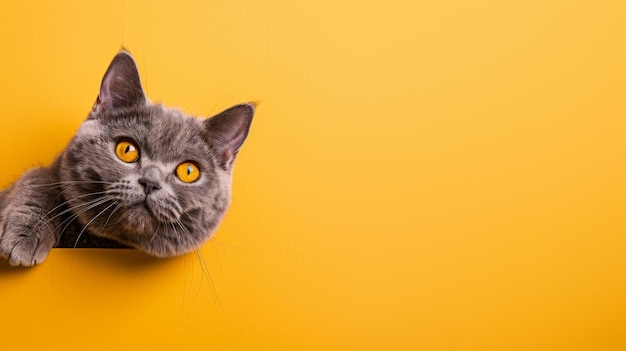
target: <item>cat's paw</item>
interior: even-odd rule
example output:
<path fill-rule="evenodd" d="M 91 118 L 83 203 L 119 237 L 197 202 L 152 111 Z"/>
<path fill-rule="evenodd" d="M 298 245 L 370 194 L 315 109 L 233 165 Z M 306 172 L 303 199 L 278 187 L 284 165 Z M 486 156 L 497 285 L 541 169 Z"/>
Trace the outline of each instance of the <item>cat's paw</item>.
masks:
<path fill-rule="evenodd" d="M 16 218 L 7 218 L 0 228 L 0 257 L 8 260 L 9 264 L 16 266 L 32 266 L 43 262 L 54 245 L 56 240 L 47 225 L 30 225 L 27 223 L 20 223 L 19 216 Z"/>

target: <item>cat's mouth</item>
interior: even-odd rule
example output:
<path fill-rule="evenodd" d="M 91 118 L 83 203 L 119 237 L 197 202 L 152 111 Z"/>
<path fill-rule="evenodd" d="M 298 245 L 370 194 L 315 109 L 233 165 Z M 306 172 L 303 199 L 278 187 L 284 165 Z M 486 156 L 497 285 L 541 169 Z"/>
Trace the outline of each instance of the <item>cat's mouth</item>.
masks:
<path fill-rule="evenodd" d="M 122 182 L 121 185 L 116 184 L 109 193 L 114 200 L 118 201 L 124 210 L 120 212 L 126 230 L 141 235 L 145 235 L 153 233 L 158 226 L 175 224 L 180 221 L 183 210 L 179 204 L 176 197 L 163 189 L 146 193 L 138 187 L 128 186 L 129 182 Z"/>
<path fill-rule="evenodd" d="M 182 210 L 176 202 L 158 197 L 152 197 L 151 195 L 147 195 L 144 200 L 137 203 L 131 208 L 131 212 L 136 212 L 138 218 L 143 218 L 145 222 L 150 222 L 154 225 L 175 223 L 180 220 L 180 217 Z"/>

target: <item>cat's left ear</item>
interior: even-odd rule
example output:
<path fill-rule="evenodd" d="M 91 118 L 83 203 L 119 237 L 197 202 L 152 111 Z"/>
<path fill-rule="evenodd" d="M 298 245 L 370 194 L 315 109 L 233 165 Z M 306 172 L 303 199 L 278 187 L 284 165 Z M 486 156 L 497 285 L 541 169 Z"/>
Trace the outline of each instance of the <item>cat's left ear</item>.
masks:
<path fill-rule="evenodd" d="M 255 110 L 256 103 L 248 103 L 234 106 L 224 111 L 217 115 L 205 120 L 203 124 L 207 141 L 217 153 L 218 160 L 221 166 L 227 170 L 231 169 L 237 154 L 248 134 Z"/>
<path fill-rule="evenodd" d="M 121 50 L 114 58 L 110 64 L 102 80 L 99 94 L 93 107 L 93 112 L 95 113 L 112 110 L 117 108 L 132 106 L 146 102 L 145 95 L 141 84 L 138 70 L 134 60 L 128 51 Z"/>

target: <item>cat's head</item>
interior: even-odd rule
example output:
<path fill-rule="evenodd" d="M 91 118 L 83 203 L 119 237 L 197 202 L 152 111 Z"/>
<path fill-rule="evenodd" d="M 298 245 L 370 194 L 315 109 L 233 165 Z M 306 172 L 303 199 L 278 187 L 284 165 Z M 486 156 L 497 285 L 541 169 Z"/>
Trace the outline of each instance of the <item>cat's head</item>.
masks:
<path fill-rule="evenodd" d="M 64 193 L 80 223 L 97 235 L 113 239 L 159 257 L 179 255 L 194 249 L 206 241 L 216 229 L 230 203 L 232 171 L 237 154 L 247 136 L 254 112 L 254 104 L 237 105 L 208 119 L 195 118 L 150 102 L 145 96 L 135 62 L 129 53 L 122 51 L 115 56 L 103 78 L 99 94 L 91 112 L 61 157 L 60 178 L 64 185 Z"/>

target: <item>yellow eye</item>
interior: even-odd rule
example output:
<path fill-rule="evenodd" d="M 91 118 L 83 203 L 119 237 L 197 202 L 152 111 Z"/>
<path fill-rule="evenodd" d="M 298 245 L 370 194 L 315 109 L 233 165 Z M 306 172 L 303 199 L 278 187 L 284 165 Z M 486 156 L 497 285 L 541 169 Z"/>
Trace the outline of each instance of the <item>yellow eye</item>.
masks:
<path fill-rule="evenodd" d="M 186 183 L 190 183 L 195 181 L 200 177 L 200 172 L 198 168 L 194 163 L 188 162 L 184 162 L 177 166 L 176 170 L 176 174 L 178 178 L 182 181 Z"/>
<path fill-rule="evenodd" d="M 136 146 L 132 143 L 128 141 L 122 141 L 117 144 L 116 149 L 116 153 L 119 159 L 127 163 L 132 163 L 138 160 L 139 156 L 139 152 Z"/>

